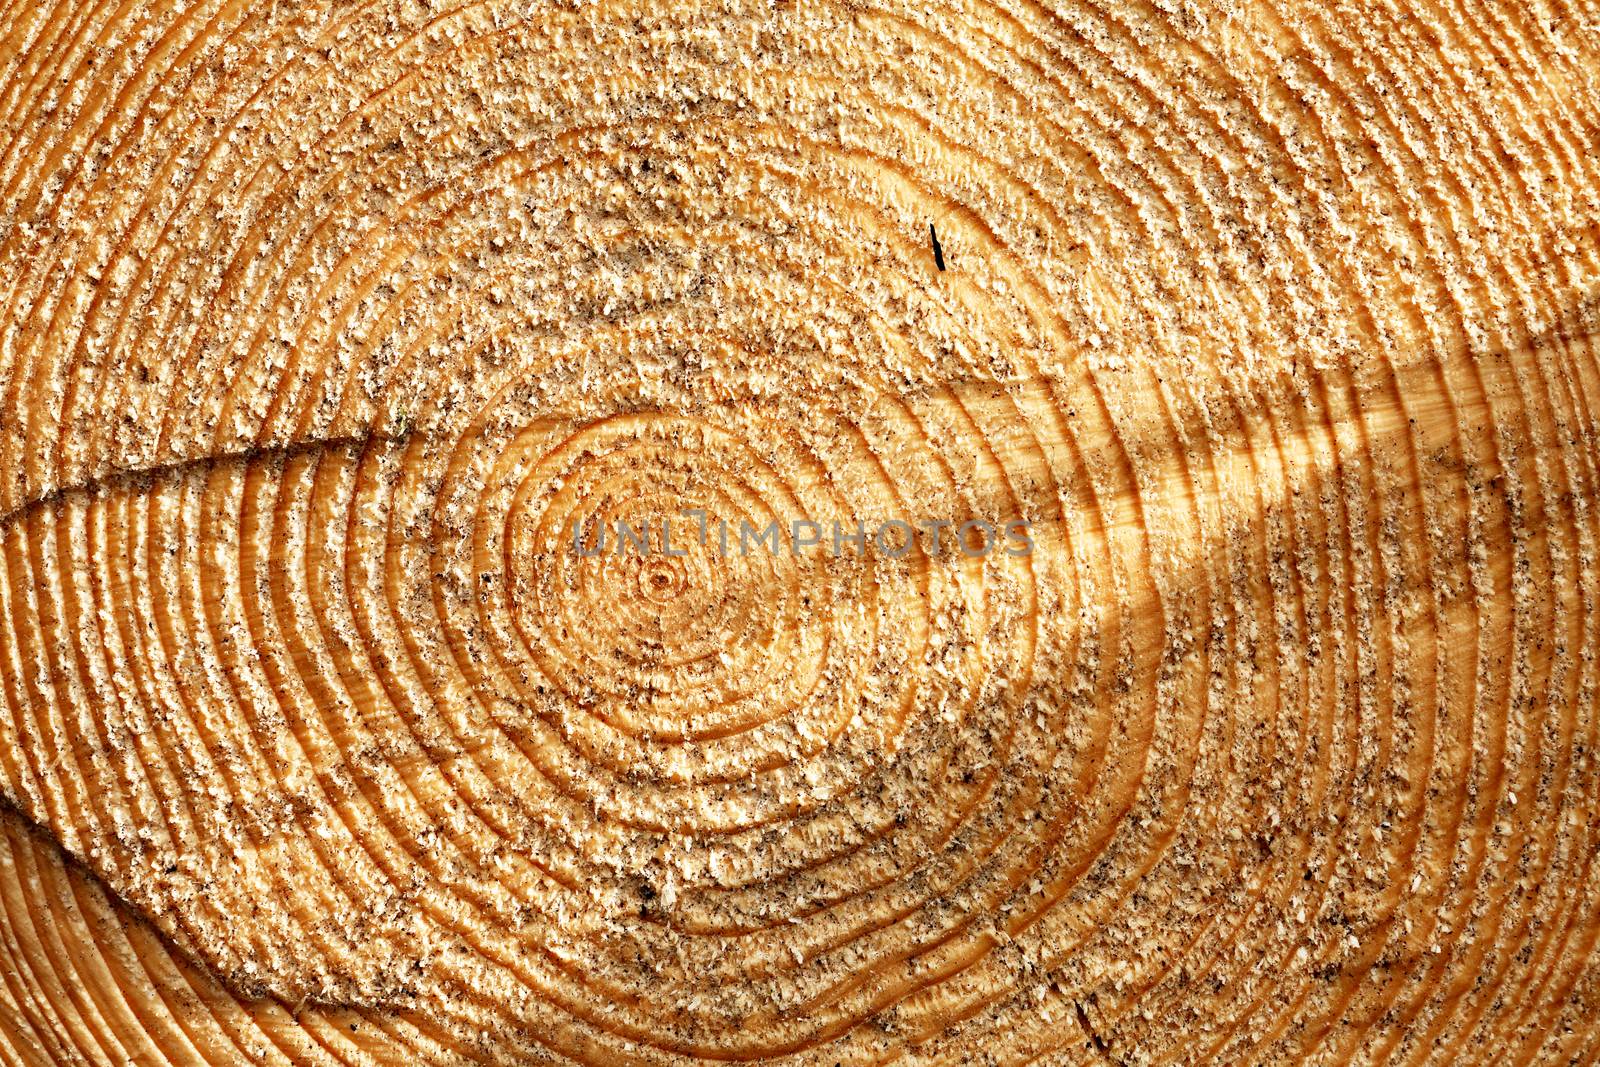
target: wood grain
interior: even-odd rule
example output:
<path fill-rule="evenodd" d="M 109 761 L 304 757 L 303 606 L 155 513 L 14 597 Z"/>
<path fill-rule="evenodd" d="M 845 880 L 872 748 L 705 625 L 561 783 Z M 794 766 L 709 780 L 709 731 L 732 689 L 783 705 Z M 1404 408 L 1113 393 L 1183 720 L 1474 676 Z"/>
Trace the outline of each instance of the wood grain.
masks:
<path fill-rule="evenodd" d="M 1600 437 L 1600 5 L 1552 0 L 938 2 L 433 0 L 8 0 L 0 4 L 0 1064 L 348 1064 L 1576 1064 L 1600 1062 Z M 683 554 L 573 551 L 607 523 L 691 533 L 695 508 L 713 529 L 816 521 L 822 546 L 725 551 L 716 536 L 676 541 Z M 974 553 L 920 531 L 903 555 L 828 540 L 882 522 L 1027 523 L 1033 551 Z"/>

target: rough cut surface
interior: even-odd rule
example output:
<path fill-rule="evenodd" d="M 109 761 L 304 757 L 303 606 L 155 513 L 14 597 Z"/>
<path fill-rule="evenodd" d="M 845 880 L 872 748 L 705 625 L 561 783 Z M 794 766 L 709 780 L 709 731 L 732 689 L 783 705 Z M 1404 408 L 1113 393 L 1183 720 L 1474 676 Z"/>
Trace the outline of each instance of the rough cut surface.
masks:
<path fill-rule="evenodd" d="M 0 6 L 0 1064 L 345 1064 L 1571 1064 L 1600 1062 L 1600 4 L 1590 0 L 1088 0 L 592 3 L 539 0 L 9 0 Z M 573 532 L 671 518 L 690 507 L 719 522 L 819 521 L 824 549 L 735 552 L 685 537 L 685 556 L 572 552 Z M 906 555 L 825 547 L 831 522 L 1029 522 L 1034 553 L 971 555 L 919 533 Z"/>

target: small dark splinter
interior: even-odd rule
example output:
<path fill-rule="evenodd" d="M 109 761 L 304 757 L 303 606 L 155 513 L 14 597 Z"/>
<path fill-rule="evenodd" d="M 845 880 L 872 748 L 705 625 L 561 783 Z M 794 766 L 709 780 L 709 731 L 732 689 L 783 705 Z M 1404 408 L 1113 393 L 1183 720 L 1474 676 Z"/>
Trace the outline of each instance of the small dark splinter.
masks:
<path fill-rule="evenodd" d="M 1106 1056 L 1109 1051 L 1107 1043 L 1094 1029 L 1083 1006 L 1080 1002 L 1074 1002 L 1077 1016 L 1081 1026 L 1090 1039 L 1093 1046 L 1102 1056 Z"/>
<path fill-rule="evenodd" d="M 941 246 L 939 242 L 934 224 L 930 222 L 929 226 L 932 245 L 935 260 L 938 270 L 942 272 L 946 269 Z"/>

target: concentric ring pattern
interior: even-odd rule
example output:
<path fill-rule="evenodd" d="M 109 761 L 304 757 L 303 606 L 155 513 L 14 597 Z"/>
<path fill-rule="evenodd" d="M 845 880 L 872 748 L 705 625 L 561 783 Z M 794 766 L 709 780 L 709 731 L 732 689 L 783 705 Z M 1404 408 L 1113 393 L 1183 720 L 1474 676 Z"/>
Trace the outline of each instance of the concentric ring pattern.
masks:
<path fill-rule="evenodd" d="M 1194 4 L 1138 0 L 591 3 L 550 0 L 9 0 L 0 25 L 0 1061 L 64 1063 L 1591 1063 L 1600 1060 L 1600 614 L 1600 365 L 1600 6 L 1565 0 Z"/>

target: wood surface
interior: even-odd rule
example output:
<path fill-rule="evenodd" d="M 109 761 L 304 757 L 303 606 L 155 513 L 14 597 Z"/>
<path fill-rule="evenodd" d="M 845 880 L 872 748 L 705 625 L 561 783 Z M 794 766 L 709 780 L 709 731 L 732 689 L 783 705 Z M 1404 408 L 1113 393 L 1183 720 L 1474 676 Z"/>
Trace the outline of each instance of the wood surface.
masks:
<path fill-rule="evenodd" d="M 1600 6 L 1590 0 L 807 0 L 629 3 L 624 0 L 6 0 L 0 4 L 0 1064 L 88 1064 L 1592 1064 L 1600 1061 Z M 687 508 L 715 523 L 817 521 L 823 546 L 740 552 L 686 537 L 678 554 L 574 551 L 601 524 L 689 523 Z M 888 522 L 1025 523 L 1033 551 L 976 553 L 918 532 L 906 553 L 830 548 L 827 529 Z"/>

